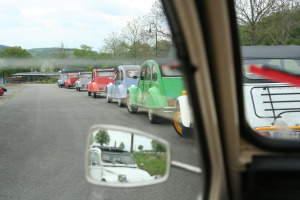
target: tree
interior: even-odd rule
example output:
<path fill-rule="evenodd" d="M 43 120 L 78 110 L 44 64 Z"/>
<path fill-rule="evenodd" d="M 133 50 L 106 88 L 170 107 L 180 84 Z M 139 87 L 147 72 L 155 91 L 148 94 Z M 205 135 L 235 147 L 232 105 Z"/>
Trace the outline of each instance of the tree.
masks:
<path fill-rule="evenodd" d="M 128 45 L 127 45 L 119 34 L 115 32 L 112 32 L 108 37 L 104 39 L 105 46 L 104 44 L 103 51 L 106 53 L 110 53 L 108 54 L 112 55 L 112 58 L 122 58 L 126 57 L 128 50 Z"/>
<path fill-rule="evenodd" d="M 166 152 L 166 150 L 164 146 L 160 143 L 154 140 L 152 140 L 151 143 L 151 145 L 154 151 L 157 152 Z"/>
<path fill-rule="evenodd" d="M 6 48 L 1 51 L 0 52 L 0 57 L 3 58 L 32 58 L 32 56 L 27 50 L 23 49 L 19 46 L 15 46 L 17 47 L 12 47 Z"/>
<path fill-rule="evenodd" d="M 53 64 L 52 64 L 48 61 L 47 61 L 44 63 L 43 64 L 40 71 L 46 73 L 50 73 L 54 71 L 54 67 Z"/>
<path fill-rule="evenodd" d="M 98 143 L 102 146 L 104 145 L 102 144 L 109 144 L 110 140 L 110 137 L 108 133 L 106 132 L 108 131 L 99 130 L 95 137 L 95 141 Z"/>
<path fill-rule="evenodd" d="M 80 49 L 75 48 L 73 51 L 74 56 L 77 58 L 97 58 L 98 54 L 96 52 L 92 51 L 92 47 L 91 47 L 87 45 L 82 44 L 80 47 Z"/>
<path fill-rule="evenodd" d="M 147 38 L 146 35 L 146 30 L 142 28 L 144 26 L 140 19 L 138 18 L 139 19 L 134 19 L 131 21 L 127 22 L 127 23 L 126 27 L 124 27 L 121 34 L 125 41 L 128 45 L 130 49 L 130 54 L 135 60 L 136 61 L 139 55 L 140 56 L 141 55 L 140 53 L 142 50 L 138 48 L 143 48 L 145 47 L 139 44 L 144 44 Z"/>
<path fill-rule="evenodd" d="M 263 18 L 261 23 L 264 28 L 262 29 L 269 40 L 268 39 L 270 45 L 285 45 L 289 44 L 290 40 L 292 37 L 291 32 L 293 27 L 299 24 L 298 22 L 299 10 L 299 0 L 277 0 L 276 3 L 276 12 L 273 13 L 267 17 Z"/>
<path fill-rule="evenodd" d="M 55 53 L 55 58 L 60 59 L 62 59 L 67 58 L 67 54 L 65 50 L 64 45 L 62 42 L 59 48 L 58 47 Z"/>
<path fill-rule="evenodd" d="M 125 149 L 125 145 L 122 141 L 119 146 L 119 148 L 124 149 Z"/>
<path fill-rule="evenodd" d="M 138 147 L 139 151 L 142 151 L 143 149 L 143 145 L 139 145 Z"/>
<path fill-rule="evenodd" d="M 236 2 L 235 6 L 237 15 L 238 23 L 244 27 L 241 29 L 243 36 L 248 36 L 250 41 L 251 46 L 252 45 L 256 45 L 257 43 L 257 38 L 259 34 L 260 29 L 258 28 L 259 24 L 259 23 L 262 19 L 262 18 L 267 16 L 275 9 L 276 1 L 277 0 L 236 0 Z"/>

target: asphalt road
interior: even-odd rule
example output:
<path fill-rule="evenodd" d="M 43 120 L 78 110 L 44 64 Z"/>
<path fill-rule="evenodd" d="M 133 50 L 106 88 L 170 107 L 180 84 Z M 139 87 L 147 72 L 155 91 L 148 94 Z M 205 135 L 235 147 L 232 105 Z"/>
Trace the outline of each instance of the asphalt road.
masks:
<path fill-rule="evenodd" d="M 202 190 L 201 176 L 184 170 L 172 167 L 169 179 L 165 182 L 160 184 L 146 187 L 121 189 L 96 186 L 87 183 L 84 176 L 84 153 L 86 138 L 89 128 L 95 124 L 108 124 L 125 126 L 145 131 L 165 139 L 171 144 L 172 159 L 200 167 L 194 144 L 192 139 L 181 139 L 175 132 L 170 122 L 166 120 L 156 125 L 150 124 L 145 111 L 140 111 L 136 114 L 129 114 L 126 108 L 119 108 L 116 103 L 107 104 L 105 98 L 90 98 L 85 91 L 78 92 L 74 89 L 67 90 L 63 88 L 59 88 L 55 85 L 40 85 L 7 86 L 8 91 L 0 99 L 0 199 L 20 199 L 25 200 L 40 199 L 80 200 L 91 199 L 128 199 L 133 200 L 152 199 L 195 199 Z"/>

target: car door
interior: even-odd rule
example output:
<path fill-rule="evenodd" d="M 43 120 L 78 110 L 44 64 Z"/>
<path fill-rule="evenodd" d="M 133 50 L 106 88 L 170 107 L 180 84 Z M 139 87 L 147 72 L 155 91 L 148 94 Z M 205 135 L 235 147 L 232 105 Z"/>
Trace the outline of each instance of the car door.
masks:
<path fill-rule="evenodd" d="M 151 74 L 150 67 L 146 62 L 142 67 L 139 83 L 138 81 L 138 90 L 137 103 L 141 105 L 145 105 L 146 98 L 147 92 L 147 90 L 149 86 L 151 78 Z"/>
<path fill-rule="evenodd" d="M 120 98 L 120 87 L 122 87 L 124 79 L 124 70 L 123 72 L 122 68 L 118 68 L 116 72 L 117 73 L 116 78 L 114 82 L 114 88 L 113 86 L 114 90 L 114 97 L 116 98 Z"/>
<path fill-rule="evenodd" d="M 96 179 L 94 180 L 100 181 L 102 180 L 103 172 L 103 171 L 100 160 L 100 154 L 99 156 L 98 152 L 94 151 L 90 151 L 90 172 L 92 177 Z"/>

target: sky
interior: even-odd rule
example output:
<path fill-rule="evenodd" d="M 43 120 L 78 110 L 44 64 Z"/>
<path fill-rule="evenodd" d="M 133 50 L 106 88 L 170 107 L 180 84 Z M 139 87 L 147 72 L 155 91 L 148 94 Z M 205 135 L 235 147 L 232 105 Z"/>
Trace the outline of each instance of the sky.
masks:
<path fill-rule="evenodd" d="M 108 133 L 110 136 L 110 143 L 103 146 L 107 146 L 114 147 L 114 146 L 116 142 L 116 147 L 120 147 L 118 146 L 123 142 L 125 146 L 125 150 L 130 151 L 131 141 L 131 134 L 124 132 L 117 131 L 113 130 L 109 130 Z M 152 147 L 151 142 L 153 139 L 143 136 L 139 135 L 135 135 L 134 138 L 134 150 L 138 151 L 138 146 L 141 145 L 143 146 L 143 150 L 152 150 Z M 98 132 L 99 131 L 95 131 L 93 134 L 94 138 Z M 98 143 L 93 143 L 93 145 L 96 144 Z"/>
<path fill-rule="evenodd" d="M 150 9 L 155 0 L 66 0 L 0 0 L 0 44 L 8 46 L 20 46 L 25 49 L 52 47 L 59 47 L 63 43 L 65 48 L 80 48 L 81 43 L 92 47 L 97 52 L 103 45 L 103 39 L 109 35 L 113 31 L 120 31 L 126 24 L 129 21 L 136 17 L 140 17 L 150 12 Z"/>

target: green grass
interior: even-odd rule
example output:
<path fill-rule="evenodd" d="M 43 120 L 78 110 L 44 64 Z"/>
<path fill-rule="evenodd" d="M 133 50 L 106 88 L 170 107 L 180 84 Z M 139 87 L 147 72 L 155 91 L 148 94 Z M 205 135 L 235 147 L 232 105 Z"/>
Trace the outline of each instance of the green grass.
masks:
<path fill-rule="evenodd" d="M 151 176 L 155 175 L 159 175 L 164 176 L 166 172 L 167 164 L 167 155 L 164 153 L 152 153 L 138 152 L 134 152 L 133 155 L 140 169 L 142 169 L 148 172 Z M 142 162 L 144 165 L 142 168 L 140 165 Z"/>

